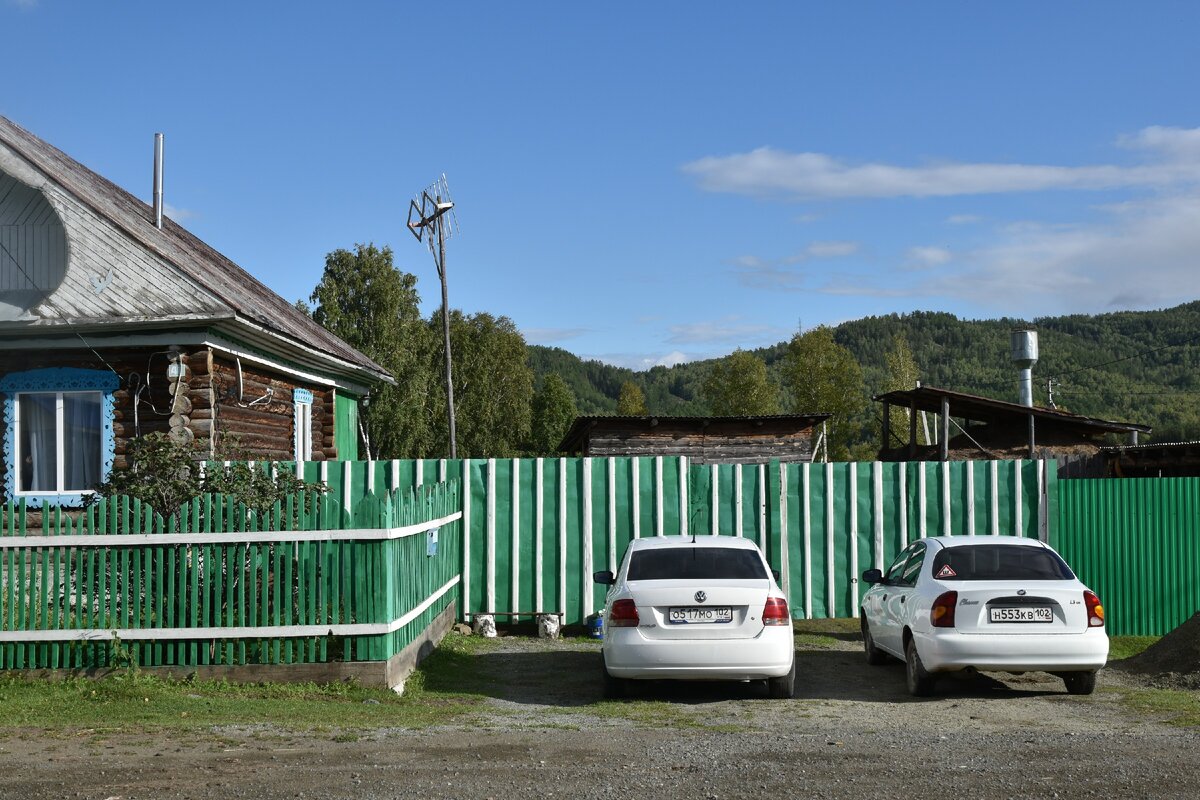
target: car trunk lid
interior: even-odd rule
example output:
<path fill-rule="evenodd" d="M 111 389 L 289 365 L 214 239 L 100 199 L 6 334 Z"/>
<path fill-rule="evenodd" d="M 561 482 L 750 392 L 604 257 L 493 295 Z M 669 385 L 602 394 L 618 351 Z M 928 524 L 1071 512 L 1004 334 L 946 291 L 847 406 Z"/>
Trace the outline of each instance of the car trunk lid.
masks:
<path fill-rule="evenodd" d="M 683 580 L 661 580 L 629 582 L 628 589 L 637 606 L 641 622 L 639 629 L 642 635 L 652 639 L 708 639 L 715 640 L 753 638 L 763 630 L 762 614 L 771 585 L 769 580 L 756 581 L 711 579 L 707 581 Z"/>

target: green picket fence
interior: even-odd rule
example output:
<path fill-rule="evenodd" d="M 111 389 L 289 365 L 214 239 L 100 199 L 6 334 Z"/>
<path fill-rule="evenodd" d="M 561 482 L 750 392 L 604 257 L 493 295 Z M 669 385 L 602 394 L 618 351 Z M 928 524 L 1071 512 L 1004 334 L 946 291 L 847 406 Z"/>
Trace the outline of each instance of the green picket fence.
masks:
<path fill-rule="evenodd" d="M 457 597 L 462 534 L 458 483 L 451 482 L 363 497 L 349 510 L 330 494 L 295 495 L 260 513 L 219 494 L 200 497 L 166 518 L 136 500 L 113 498 L 80 512 L 34 512 L 12 502 L 0 508 L 0 668 L 87 668 L 126 664 L 150 666 L 237 665 L 386 660 L 411 642 Z"/>
<path fill-rule="evenodd" d="M 594 570 L 614 569 L 631 538 L 690 533 L 753 537 L 781 575 L 793 614 L 800 617 L 854 616 L 861 596 L 860 571 L 885 565 L 913 538 L 936 535 L 1016 535 L 1046 538 L 1057 518 L 1052 509 L 1057 478 L 1052 461 L 691 465 L 685 457 L 621 457 L 605 458 L 487 459 L 304 463 L 298 473 L 307 480 L 324 482 L 348 509 L 374 495 L 451 477 L 462 481 L 464 522 L 462 610 L 466 616 L 488 612 L 525 615 L 538 611 L 562 612 L 567 623 L 579 623 L 604 604 L 604 588 L 591 581 Z M 296 464 L 280 462 L 273 469 L 296 471 Z"/>
<path fill-rule="evenodd" d="M 1165 635 L 1200 611 L 1200 478 L 1163 478 L 1159 479 L 1065 479 L 1059 482 L 1058 526 L 1051 543 L 1074 568 L 1082 580 L 1100 596 L 1105 607 L 1107 628 L 1112 635 Z"/>

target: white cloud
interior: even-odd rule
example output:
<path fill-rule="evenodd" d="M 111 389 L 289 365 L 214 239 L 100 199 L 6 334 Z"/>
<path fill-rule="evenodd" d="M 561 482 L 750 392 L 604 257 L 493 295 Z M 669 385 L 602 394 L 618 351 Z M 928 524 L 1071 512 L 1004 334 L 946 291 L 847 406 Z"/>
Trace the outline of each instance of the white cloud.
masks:
<path fill-rule="evenodd" d="M 805 250 L 803 254 L 809 258 L 827 258 L 848 256 L 858 252 L 859 246 L 858 242 L 844 241 L 812 242 Z"/>
<path fill-rule="evenodd" d="M 676 350 L 660 357 L 654 362 L 653 366 L 658 366 L 671 367 L 693 359 L 681 351 Z"/>
<path fill-rule="evenodd" d="M 787 331 L 774 326 L 742 322 L 741 317 L 731 316 L 719 320 L 673 325 L 669 326 L 670 334 L 666 341 L 676 344 L 709 343 L 738 343 L 768 341 L 775 341 L 780 334 L 786 335 Z"/>
<path fill-rule="evenodd" d="M 982 216 L 971 214 L 958 214 L 952 215 L 946 218 L 946 223 L 953 225 L 964 225 L 977 223 L 982 221 Z"/>
<path fill-rule="evenodd" d="M 164 203 L 163 208 L 164 215 L 177 222 L 181 223 L 186 220 L 200 217 L 198 213 L 188 209 L 177 208 L 168 203 Z"/>
<path fill-rule="evenodd" d="M 39 4 L 40 0 L 7 0 L 7 4 L 21 9 L 28 10 L 36 8 Z"/>
<path fill-rule="evenodd" d="M 817 259 L 841 258 L 853 255 L 861 249 L 860 243 L 849 241 L 816 241 L 809 244 L 799 252 L 783 259 L 771 260 L 751 255 L 743 255 L 732 260 L 738 282 L 747 287 L 791 291 L 798 291 L 806 287 L 806 274 L 798 266 Z"/>
<path fill-rule="evenodd" d="M 529 344 L 547 345 L 576 338 L 590 332 L 585 328 L 531 328 L 521 331 Z"/>
<path fill-rule="evenodd" d="M 917 246 L 909 249 L 907 255 L 908 262 L 912 265 L 919 267 L 929 267 L 940 266 L 952 260 L 953 255 L 948 249 L 935 246 Z"/>
<path fill-rule="evenodd" d="M 1145 153 L 1146 162 L 1129 166 L 1108 164 L 1077 166 L 997 163 L 939 162 L 916 167 L 879 163 L 853 163 L 822 153 L 804 152 L 794 153 L 769 147 L 725 156 L 709 156 L 683 165 L 682 170 L 695 177 L 700 187 L 709 191 L 751 195 L 802 198 L 867 198 L 948 196 L 1056 190 L 1099 190 L 1142 186 L 1162 187 L 1200 180 L 1200 129 L 1151 127 L 1118 140 L 1119 145 Z"/>
<path fill-rule="evenodd" d="M 676 350 L 665 354 L 648 354 L 618 353 L 579 355 L 586 360 L 596 360 L 614 366 L 640 371 L 649 369 L 656 366 L 672 366 L 682 363 L 711 357 L 710 354 L 687 353 Z"/>

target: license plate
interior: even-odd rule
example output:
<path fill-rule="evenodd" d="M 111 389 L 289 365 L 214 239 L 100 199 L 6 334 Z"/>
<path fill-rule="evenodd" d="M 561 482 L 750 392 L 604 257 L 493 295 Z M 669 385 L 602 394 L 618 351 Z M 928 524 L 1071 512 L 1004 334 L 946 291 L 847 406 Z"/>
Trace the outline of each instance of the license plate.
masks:
<path fill-rule="evenodd" d="M 989 608 L 989 620 L 994 623 L 1009 622 L 1035 622 L 1048 623 L 1053 622 L 1054 618 L 1052 609 L 1048 607 L 1017 607 L 1013 608 Z"/>
<path fill-rule="evenodd" d="M 672 624 L 701 624 L 728 623 L 732 621 L 732 607 L 727 607 L 669 607 L 668 621 Z"/>

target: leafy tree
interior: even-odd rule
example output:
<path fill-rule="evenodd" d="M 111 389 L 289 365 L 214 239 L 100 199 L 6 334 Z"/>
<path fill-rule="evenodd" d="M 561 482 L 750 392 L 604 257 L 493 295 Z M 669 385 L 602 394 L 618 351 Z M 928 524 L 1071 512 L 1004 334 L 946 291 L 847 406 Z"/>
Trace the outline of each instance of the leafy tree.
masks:
<path fill-rule="evenodd" d="M 621 387 L 616 412 L 620 416 L 645 416 L 649 414 L 644 393 L 633 381 L 626 381 Z"/>
<path fill-rule="evenodd" d="M 856 418 L 865 408 L 866 402 L 862 368 L 849 350 L 835 342 L 833 328 L 820 326 L 803 333 L 797 333 L 790 342 L 783 366 L 784 384 L 790 395 L 791 410 L 795 413 L 828 413 L 832 414 L 827 427 L 828 446 L 831 460 L 844 460 L 848 458 L 850 445 L 860 440 L 861 429 Z"/>
<path fill-rule="evenodd" d="M 214 493 L 229 495 L 261 515 L 270 510 L 275 503 L 297 493 L 326 492 L 324 484 L 304 482 L 289 472 L 281 471 L 274 475 L 262 469 L 252 469 L 245 463 L 246 455 L 233 437 L 222 440 L 216 460 L 231 460 L 227 466 L 202 470 L 190 442 L 177 442 L 166 434 L 157 433 L 131 439 L 127 444 L 124 467 L 114 469 L 107 480 L 95 487 L 95 494 L 87 496 L 89 502 L 120 495 L 135 498 L 167 517 L 177 513 L 182 505 L 203 494 Z"/>
<path fill-rule="evenodd" d="M 434 339 L 421 317 L 415 276 L 395 269 L 391 248 L 357 244 L 352 252 L 341 248 L 328 254 L 322 279 L 309 298 L 318 305 L 313 312 L 314 320 L 384 367 L 397 381 L 372 394 L 369 404 L 361 409 L 361 423 L 369 443 L 365 450 L 373 458 L 409 458 L 427 456 L 432 448 L 433 432 L 428 421 L 428 393 L 432 390 L 430 353 Z"/>
<path fill-rule="evenodd" d="M 739 349 L 713 365 L 705 382 L 703 391 L 713 415 L 724 416 L 765 415 L 780 413 L 778 389 L 769 379 L 765 362 L 751 353 Z"/>
<path fill-rule="evenodd" d="M 450 320 L 458 452 L 461 458 L 516 456 L 530 435 L 533 374 L 527 362 L 527 347 L 523 338 L 510 318 L 483 313 L 466 316 L 460 311 L 451 309 Z M 427 323 L 427 329 L 440 344 L 431 351 L 429 373 L 435 376 L 427 393 L 427 413 L 432 422 L 435 450 L 448 452 L 448 425 L 442 383 L 443 354 L 440 345 L 441 318 L 439 309 Z"/>
<path fill-rule="evenodd" d="M 544 455 L 554 453 L 578 413 L 573 393 L 564 380 L 555 372 L 545 376 L 541 389 L 534 394 L 532 402 L 532 432 L 531 447 L 533 455 Z"/>
<path fill-rule="evenodd" d="M 887 378 L 882 392 L 909 390 L 916 387 L 919 377 L 918 367 L 905 334 L 898 332 L 893 336 L 891 349 L 885 355 Z M 885 443 L 884 447 L 891 448 L 907 442 L 910 408 L 893 406 L 890 409 L 890 425 L 893 436 L 890 442 Z M 917 444 L 928 444 L 923 426 L 917 424 Z"/>

